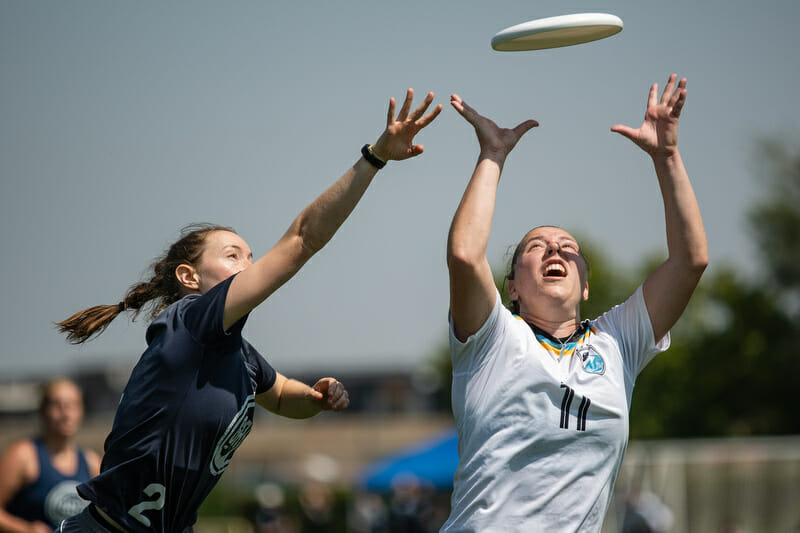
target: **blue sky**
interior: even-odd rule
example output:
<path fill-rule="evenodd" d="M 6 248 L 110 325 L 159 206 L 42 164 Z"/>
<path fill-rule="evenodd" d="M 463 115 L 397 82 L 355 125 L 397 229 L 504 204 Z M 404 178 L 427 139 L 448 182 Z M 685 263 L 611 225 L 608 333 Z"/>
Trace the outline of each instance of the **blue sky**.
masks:
<path fill-rule="evenodd" d="M 418 139 L 427 151 L 415 160 L 389 163 L 332 242 L 284 287 L 251 315 L 245 335 L 280 371 L 329 373 L 362 368 L 414 368 L 446 343 L 447 283 L 444 249 L 449 223 L 477 158 L 474 131 L 448 105 L 450 93 L 458 93 L 472 106 L 506 126 L 534 117 L 542 125 L 524 138 L 505 166 L 488 254 L 493 265 L 502 268 L 505 250 L 536 224 L 557 224 L 591 239 L 622 267 L 665 249 L 662 208 L 654 173 L 645 155 L 608 128 L 617 123 L 639 126 L 651 82 L 663 83 L 671 71 L 688 78 L 688 99 L 681 121 L 679 146 L 701 204 L 714 268 L 730 263 L 757 276 L 758 253 L 747 232 L 746 212 L 760 195 L 753 143 L 767 133 L 786 136 L 796 145 L 800 110 L 794 98 L 800 79 L 796 26 L 800 4 L 789 0 L 762 3 L 679 0 L 668 4 L 645 2 L 371 2 L 4 2 L 0 4 L 0 237 L 2 274 L 7 283 L 2 300 L 0 377 L 61 372 L 100 360 L 130 367 L 143 350 L 145 321 L 117 320 L 101 337 L 78 348 L 67 344 L 51 323 L 92 304 L 115 303 L 188 222 L 210 221 L 235 227 L 258 255 L 273 245 L 299 211 L 358 158 L 360 145 L 374 141 L 382 130 L 389 96 L 401 99 L 409 86 L 420 95 L 433 90 L 446 110 Z M 503 53 L 490 49 L 491 36 L 505 27 L 536 18 L 579 12 L 608 12 L 624 20 L 624 31 L 604 41 L 548 51 Z"/>

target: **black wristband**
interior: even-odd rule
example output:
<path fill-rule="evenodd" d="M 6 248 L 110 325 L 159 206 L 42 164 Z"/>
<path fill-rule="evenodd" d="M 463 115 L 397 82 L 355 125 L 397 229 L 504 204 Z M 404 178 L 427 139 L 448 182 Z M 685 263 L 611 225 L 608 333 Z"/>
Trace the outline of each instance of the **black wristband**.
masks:
<path fill-rule="evenodd" d="M 365 160 L 378 169 L 382 169 L 387 163 L 378 158 L 372 151 L 369 144 L 365 144 L 361 149 L 361 153 Z"/>

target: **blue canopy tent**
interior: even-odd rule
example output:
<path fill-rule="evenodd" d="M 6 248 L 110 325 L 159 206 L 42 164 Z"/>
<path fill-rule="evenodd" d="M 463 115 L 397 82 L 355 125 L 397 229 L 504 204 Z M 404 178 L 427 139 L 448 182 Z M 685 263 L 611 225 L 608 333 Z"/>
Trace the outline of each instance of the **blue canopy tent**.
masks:
<path fill-rule="evenodd" d="M 414 445 L 382 459 L 367 467 L 361 477 L 361 485 L 368 489 L 375 491 L 385 491 L 391 489 L 393 481 L 405 476 L 416 478 L 421 482 L 430 484 L 439 490 L 451 490 L 453 486 L 453 477 L 458 463 L 457 438 L 456 430 L 452 429 L 431 439 Z"/>

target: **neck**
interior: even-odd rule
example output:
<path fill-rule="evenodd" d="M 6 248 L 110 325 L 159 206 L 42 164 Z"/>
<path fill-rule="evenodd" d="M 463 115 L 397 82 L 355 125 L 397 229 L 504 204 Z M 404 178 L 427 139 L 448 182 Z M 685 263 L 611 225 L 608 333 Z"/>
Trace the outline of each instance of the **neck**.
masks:
<path fill-rule="evenodd" d="M 69 436 L 55 435 L 43 435 L 42 440 L 49 451 L 54 454 L 57 453 L 72 450 L 74 447 L 73 439 Z"/>
<path fill-rule="evenodd" d="M 559 320 L 555 320 L 544 318 L 542 316 L 525 309 L 520 309 L 519 316 L 527 322 L 533 324 L 550 335 L 557 338 L 564 338 L 574 333 L 580 326 L 580 317 L 577 312 Z"/>

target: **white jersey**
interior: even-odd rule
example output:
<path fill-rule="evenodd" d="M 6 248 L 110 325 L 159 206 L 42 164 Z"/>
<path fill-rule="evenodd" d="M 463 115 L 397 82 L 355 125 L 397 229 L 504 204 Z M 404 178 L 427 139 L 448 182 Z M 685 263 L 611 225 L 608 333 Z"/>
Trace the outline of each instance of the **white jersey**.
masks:
<path fill-rule="evenodd" d="M 492 312 L 480 329 L 463 343 L 454 336 L 451 318 L 450 344 L 453 367 L 452 403 L 458 432 L 459 463 L 455 474 L 451 513 L 441 532 L 544 531 L 551 532 L 600 531 L 628 442 L 628 415 L 635 378 L 656 353 L 669 347 L 669 333 L 656 346 L 641 287 L 626 301 L 595 320 L 564 357 L 537 338 L 530 326 L 503 306 L 498 292 Z"/>

